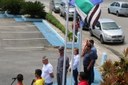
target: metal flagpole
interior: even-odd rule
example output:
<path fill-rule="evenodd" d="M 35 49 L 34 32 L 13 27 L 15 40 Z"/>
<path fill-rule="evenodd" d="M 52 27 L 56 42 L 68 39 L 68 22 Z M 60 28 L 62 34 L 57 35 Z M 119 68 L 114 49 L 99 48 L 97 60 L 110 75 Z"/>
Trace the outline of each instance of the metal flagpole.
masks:
<path fill-rule="evenodd" d="M 80 37 L 79 41 L 80 39 L 79 44 L 79 52 L 80 56 L 79 63 L 80 61 L 79 67 L 79 71 L 81 71 L 81 67 L 82 63 L 81 65 L 82 57 L 81 58 L 82 53 L 82 26 L 80 22 L 80 31 L 79 29 L 80 33 Z"/>
<path fill-rule="evenodd" d="M 71 62 L 72 60 L 71 64 L 71 68 L 72 66 L 71 71 L 71 85 L 72 85 L 72 79 L 73 81 L 72 77 L 73 73 L 73 69 L 74 57 L 74 50 L 75 46 L 74 48 L 75 36 L 75 30 L 76 24 L 75 26 L 76 20 L 76 10 L 74 11 L 73 22 L 73 33 L 72 38 L 73 36 L 72 45 L 72 55 Z"/>
<path fill-rule="evenodd" d="M 66 68 L 66 58 L 67 46 L 67 40 L 68 28 L 69 15 L 69 4 L 68 0 L 66 2 L 67 6 L 66 15 L 66 29 L 65 40 L 65 44 L 64 55 L 63 68 L 63 72 L 62 85 L 66 84 L 65 83 L 65 78 L 66 80 L 65 75 L 66 71 L 65 73 L 66 69 L 65 66 Z"/>

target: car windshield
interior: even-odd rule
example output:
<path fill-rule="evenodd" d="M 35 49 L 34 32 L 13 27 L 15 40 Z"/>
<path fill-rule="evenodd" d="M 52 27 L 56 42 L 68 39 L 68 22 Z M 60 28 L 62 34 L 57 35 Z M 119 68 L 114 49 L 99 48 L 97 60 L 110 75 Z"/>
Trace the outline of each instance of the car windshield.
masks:
<path fill-rule="evenodd" d="M 102 26 L 104 30 L 113 30 L 120 29 L 115 22 L 105 22 L 101 24 L 103 25 Z"/>
<path fill-rule="evenodd" d="M 124 4 L 122 4 L 122 8 L 128 8 L 128 4 L 126 3 Z"/>

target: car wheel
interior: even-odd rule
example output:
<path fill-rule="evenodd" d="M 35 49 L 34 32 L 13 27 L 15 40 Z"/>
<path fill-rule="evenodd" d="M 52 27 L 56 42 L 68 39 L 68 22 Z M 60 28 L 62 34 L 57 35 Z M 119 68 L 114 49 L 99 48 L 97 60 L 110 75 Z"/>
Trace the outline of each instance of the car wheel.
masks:
<path fill-rule="evenodd" d="M 108 11 L 109 15 L 111 13 L 109 8 Z"/>
<path fill-rule="evenodd" d="M 100 41 L 103 45 L 104 43 L 104 41 L 102 35 L 100 38 Z"/>
<path fill-rule="evenodd" d="M 92 30 L 90 28 L 90 36 L 94 36 Z"/>
<path fill-rule="evenodd" d="M 55 14 L 56 12 L 55 7 L 53 10 Z"/>
<path fill-rule="evenodd" d="M 64 13 L 64 18 L 66 21 L 66 13 Z"/>
<path fill-rule="evenodd" d="M 117 10 L 116 15 L 119 16 L 119 12 Z"/>
<path fill-rule="evenodd" d="M 121 43 L 124 44 L 125 40 L 123 39 Z"/>
<path fill-rule="evenodd" d="M 60 10 L 60 15 L 62 18 L 62 12 Z"/>

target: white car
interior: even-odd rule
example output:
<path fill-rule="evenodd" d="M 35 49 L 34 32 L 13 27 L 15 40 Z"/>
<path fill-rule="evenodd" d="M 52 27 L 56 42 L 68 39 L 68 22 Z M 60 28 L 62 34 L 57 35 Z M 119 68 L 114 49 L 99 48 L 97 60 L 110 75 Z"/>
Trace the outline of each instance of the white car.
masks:
<path fill-rule="evenodd" d="M 124 43 L 125 38 L 124 34 L 122 30 L 116 23 L 116 22 L 111 19 L 105 19 L 107 18 L 103 19 L 99 19 L 95 27 L 94 28 L 90 28 L 90 35 L 92 36 L 96 36 L 99 40 L 100 38 L 101 43 L 109 42 L 114 43 L 118 43 L 116 42 L 120 43 Z"/>
<path fill-rule="evenodd" d="M 59 13 L 60 11 L 60 5 L 61 1 L 59 0 L 51 0 L 51 3 L 50 3 L 52 11 L 56 12 L 54 13 Z"/>
<path fill-rule="evenodd" d="M 75 10 L 75 7 L 71 5 L 69 5 L 69 9 L 68 11 L 68 7 L 67 9 L 68 5 L 64 2 L 61 2 L 60 5 L 60 16 L 63 16 L 66 20 L 66 13 L 69 12 L 69 18 L 73 18 Z"/>
<path fill-rule="evenodd" d="M 108 13 L 113 13 L 117 15 L 117 16 L 122 15 L 128 16 L 128 2 L 116 1 L 112 3 L 111 3 L 108 8 Z"/>

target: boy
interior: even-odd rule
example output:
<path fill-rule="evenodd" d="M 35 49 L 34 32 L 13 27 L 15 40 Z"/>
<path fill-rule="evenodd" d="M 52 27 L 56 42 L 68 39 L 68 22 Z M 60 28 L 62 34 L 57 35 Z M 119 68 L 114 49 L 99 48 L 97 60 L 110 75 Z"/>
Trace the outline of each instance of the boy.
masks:
<path fill-rule="evenodd" d="M 33 80 L 31 85 L 45 85 L 45 81 L 44 80 L 41 76 L 42 72 L 40 69 L 36 69 L 35 71 L 35 75 L 36 79 Z"/>
<path fill-rule="evenodd" d="M 89 85 L 87 79 L 87 74 L 86 76 L 85 72 L 80 72 L 79 77 L 79 81 L 80 81 L 78 85 Z"/>

